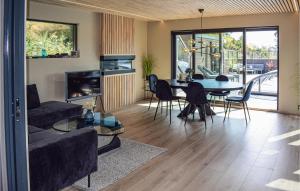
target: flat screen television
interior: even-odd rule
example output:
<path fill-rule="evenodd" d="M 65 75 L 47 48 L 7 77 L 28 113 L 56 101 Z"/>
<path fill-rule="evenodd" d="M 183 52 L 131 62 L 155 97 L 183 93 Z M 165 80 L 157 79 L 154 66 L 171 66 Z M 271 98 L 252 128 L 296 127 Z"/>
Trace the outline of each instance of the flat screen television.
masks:
<path fill-rule="evenodd" d="M 66 72 L 65 75 L 65 95 L 66 101 L 69 101 L 82 99 L 96 96 L 101 95 L 101 75 L 100 70 L 93 70 L 91 71 L 86 71 L 70 72 Z"/>

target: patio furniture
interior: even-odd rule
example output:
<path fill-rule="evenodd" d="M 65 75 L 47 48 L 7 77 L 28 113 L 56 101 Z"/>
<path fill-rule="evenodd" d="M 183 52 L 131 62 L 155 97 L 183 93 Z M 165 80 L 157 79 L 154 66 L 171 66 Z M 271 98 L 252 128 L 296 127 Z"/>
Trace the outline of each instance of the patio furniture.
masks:
<path fill-rule="evenodd" d="M 228 118 L 229 116 L 231 107 L 233 102 L 237 103 L 241 103 L 243 107 L 246 122 L 247 124 L 247 119 L 246 108 L 248 113 L 249 119 L 249 120 L 251 119 L 247 103 L 248 99 L 249 100 L 251 93 L 251 92 L 253 85 L 253 81 L 251 81 L 248 86 L 243 96 L 235 96 L 229 97 L 226 99 L 227 103 L 226 111 L 225 112 L 224 121 L 225 121 L 227 113 L 228 113 Z"/>
<path fill-rule="evenodd" d="M 197 67 L 203 75 L 205 79 L 215 79 L 218 75 L 218 74 L 212 71 L 204 66 L 202 66 L 198 65 Z M 227 76 L 230 80 L 235 81 L 235 79 L 239 79 L 239 75 L 237 74 L 228 74 Z"/>
<path fill-rule="evenodd" d="M 201 80 L 205 78 L 204 77 L 202 74 L 193 74 L 192 76 L 192 80 L 193 79 Z"/>

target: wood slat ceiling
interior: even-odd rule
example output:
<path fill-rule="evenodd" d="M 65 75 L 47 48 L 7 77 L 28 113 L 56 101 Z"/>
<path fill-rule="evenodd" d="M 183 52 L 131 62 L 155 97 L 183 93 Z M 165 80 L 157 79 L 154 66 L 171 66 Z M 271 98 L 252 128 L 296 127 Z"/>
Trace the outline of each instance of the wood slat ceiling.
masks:
<path fill-rule="evenodd" d="M 205 9 L 204 17 L 240 15 L 264 14 L 291 13 L 298 12 L 300 8 L 300 0 L 31 0 L 33 1 L 69 7 L 77 7 L 92 10 L 98 12 L 106 12 L 129 16 L 130 17 L 139 18 L 145 20 L 168 20 L 192 18 L 197 18 L 201 15 L 197 11 L 200 7 Z"/>

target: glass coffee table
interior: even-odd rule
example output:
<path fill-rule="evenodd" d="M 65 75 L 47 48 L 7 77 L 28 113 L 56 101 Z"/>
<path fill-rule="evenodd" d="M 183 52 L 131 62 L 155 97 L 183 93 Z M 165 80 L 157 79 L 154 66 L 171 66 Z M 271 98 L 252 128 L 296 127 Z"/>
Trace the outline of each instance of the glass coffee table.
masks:
<path fill-rule="evenodd" d="M 94 128 L 97 132 L 98 136 L 113 136 L 113 137 L 110 143 L 106 145 L 99 148 L 98 149 L 98 155 L 105 153 L 112 150 L 120 147 L 121 145 L 120 139 L 119 139 L 118 135 L 123 133 L 125 132 L 125 128 L 123 127 L 121 123 L 116 117 L 109 113 L 104 114 L 97 112 L 95 113 L 94 114 L 94 121 L 92 122 L 87 122 L 80 116 L 78 116 L 67 119 L 62 120 L 57 122 L 53 125 L 53 129 L 63 132 L 69 132 L 76 129 L 85 128 Z"/>

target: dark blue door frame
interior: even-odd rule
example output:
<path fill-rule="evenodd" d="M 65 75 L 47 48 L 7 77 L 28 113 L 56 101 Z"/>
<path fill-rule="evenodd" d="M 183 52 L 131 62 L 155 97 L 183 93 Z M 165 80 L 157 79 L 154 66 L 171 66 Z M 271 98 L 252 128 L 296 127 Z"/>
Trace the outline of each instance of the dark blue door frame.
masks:
<path fill-rule="evenodd" d="M 26 112 L 25 107 L 25 57 L 24 51 L 25 33 L 25 0 L 4 0 L 4 49 L 3 53 L 4 61 L 3 60 L 4 68 L 4 81 L 5 121 L 5 138 L 7 157 L 7 161 L 8 191 L 28 191 L 28 161 L 27 136 L 25 112 Z"/>

